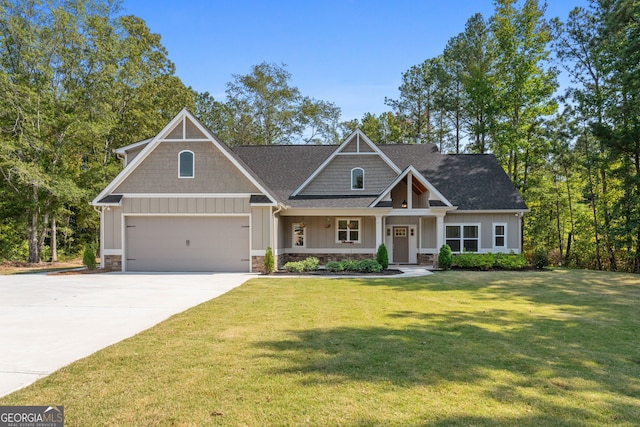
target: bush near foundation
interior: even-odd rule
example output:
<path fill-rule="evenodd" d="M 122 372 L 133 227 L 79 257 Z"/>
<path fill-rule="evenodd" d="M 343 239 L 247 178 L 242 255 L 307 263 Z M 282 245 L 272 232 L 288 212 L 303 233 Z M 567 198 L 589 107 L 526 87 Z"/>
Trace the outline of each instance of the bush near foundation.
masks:
<path fill-rule="evenodd" d="M 483 254 L 473 253 L 463 253 L 453 257 L 453 267 L 459 269 L 468 269 L 491 270 L 497 269 L 504 270 L 521 270 L 528 267 L 528 263 L 523 255 L 511 253 L 507 254 L 503 253 L 487 253 Z"/>

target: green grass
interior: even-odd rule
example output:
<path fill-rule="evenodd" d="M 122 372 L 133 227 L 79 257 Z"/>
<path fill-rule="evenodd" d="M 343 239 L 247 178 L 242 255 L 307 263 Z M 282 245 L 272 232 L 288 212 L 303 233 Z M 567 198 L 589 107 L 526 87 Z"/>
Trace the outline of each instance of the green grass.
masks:
<path fill-rule="evenodd" d="M 556 270 L 541 272 L 440 272 L 428 277 L 413 279 L 256 279 L 216 299 L 175 316 L 156 327 L 77 362 L 23 390 L 1 399 L 0 405 L 65 404 L 66 426 L 269 426 L 633 426 L 640 421 L 640 276 L 586 271 Z"/>

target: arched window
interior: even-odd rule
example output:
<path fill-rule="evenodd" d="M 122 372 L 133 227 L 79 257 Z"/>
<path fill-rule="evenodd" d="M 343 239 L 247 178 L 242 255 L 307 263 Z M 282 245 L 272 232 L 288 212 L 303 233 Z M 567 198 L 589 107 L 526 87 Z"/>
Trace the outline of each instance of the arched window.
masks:
<path fill-rule="evenodd" d="M 364 170 L 361 168 L 355 168 L 351 170 L 351 189 L 354 190 L 359 190 L 364 189 Z"/>
<path fill-rule="evenodd" d="M 193 178 L 195 170 L 194 159 L 194 152 L 186 150 L 179 153 L 179 178 Z"/>

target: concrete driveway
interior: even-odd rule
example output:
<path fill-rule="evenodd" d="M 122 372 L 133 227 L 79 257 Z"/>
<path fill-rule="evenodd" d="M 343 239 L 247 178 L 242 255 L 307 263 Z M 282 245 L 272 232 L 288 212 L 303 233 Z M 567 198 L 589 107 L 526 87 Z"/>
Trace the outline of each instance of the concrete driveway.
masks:
<path fill-rule="evenodd" d="M 182 311 L 218 296 L 242 284 L 254 275 L 239 273 L 165 274 L 140 273 L 110 273 L 106 274 L 60 275 L 51 276 L 40 274 L 0 276 L 0 397 L 22 388 L 72 362 L 138 333 Z"/>

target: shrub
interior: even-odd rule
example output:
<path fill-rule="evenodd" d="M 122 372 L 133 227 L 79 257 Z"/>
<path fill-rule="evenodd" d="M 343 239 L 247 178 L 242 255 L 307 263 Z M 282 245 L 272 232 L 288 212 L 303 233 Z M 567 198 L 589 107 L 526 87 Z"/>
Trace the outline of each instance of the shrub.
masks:
<path fill-rule="evenodd" d="M 303 263 L 305 272 L 306 271 L 313 271 L 318 270 L 319 263 L 319 259 L 315 257 L 309 257 L 302 261 L 301 262 Z"/>
<path fill-rule="evenodd" d="M 272 249 L 269 245 L 266 250 L 264 258 L 264 269 L 266 274 L 270 274 L 274 272 L 275 268 L 275 263 Z"/>
<path fill-rule="evenodd" d="M 549 265 L 549 259 L 546 251 L 542 248 L 538 248 L 533 252 L 532 263 L 533 267 L 537 269 L 542 269 L 547 266 Z"/>
<path fill-rule="evenodd" d="M 95 252 L 92 246 L 88 244 L 85 247 L 83 257 L 83 264 L 90 270 L 91 270 L 95 269 L 97 265 L 96 262 L 96 257 Z"/>
<path fill-rule="evenodd" d="M 335 261 L 331 261 L 326 264 L 326 270 L 332 272 L 340 272 L 344 270 L 344 266 L 342 262 Z"/>
<path fill-rule="evenodd" d="M 358 261 L 352 260 L 345 260 L 341 262 L 344 271 L 359 271 L 359 265 Z"/>
<path fill-rule="evenodd" d="M 365 273 L 379 272 L 382 271 L 383 267 L 382 266 L 378 261 L 370 259 L 365 259 L 358 262 L 357 271 Z"/>
<path fill-rule="evenodd" d="M 376 256 L 376 260 L 382 267 L 382 269 L 387 269 L 389 264 L 388 253 L 388 252 L 384 243 L 381 243 L 379 247 L 378 248 Z"/>
<path fill-rule="evenodd" d="M 445 244 L 440 248 L 438 259 L 438 266 L 443 269 L 447 270 L 451 268 L 453 264 L 453 257 L 451 249 L 449 245 Z"/>
<path fill-rule="evenodd" d="M 288 272 L 294 272 L 296 273 L 303 272 L 305 268 L 305 264 L 301 261 L 291 261 L 293 262 L 288 262 L 284 265 L 284 269 Z"/>

